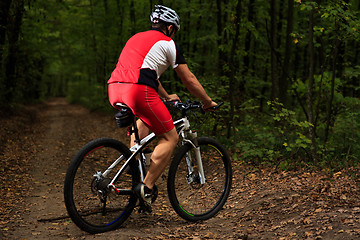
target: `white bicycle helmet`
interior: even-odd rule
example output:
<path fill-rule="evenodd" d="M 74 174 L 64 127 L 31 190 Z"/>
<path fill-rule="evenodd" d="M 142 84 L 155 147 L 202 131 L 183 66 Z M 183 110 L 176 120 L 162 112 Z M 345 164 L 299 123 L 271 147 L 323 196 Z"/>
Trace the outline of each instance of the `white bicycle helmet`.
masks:
<path fill-rule="evenodd" d="M 176 12 L 172 9 L 161 5 L 155 5 L 155 7 L 153 11 L 150 16 L 150 19 L 152 23 L 159 23 L 159 21 L 161 21 L 172 24 L 178 29 L 176 30 L 180 30 L 180 18 Z"/>

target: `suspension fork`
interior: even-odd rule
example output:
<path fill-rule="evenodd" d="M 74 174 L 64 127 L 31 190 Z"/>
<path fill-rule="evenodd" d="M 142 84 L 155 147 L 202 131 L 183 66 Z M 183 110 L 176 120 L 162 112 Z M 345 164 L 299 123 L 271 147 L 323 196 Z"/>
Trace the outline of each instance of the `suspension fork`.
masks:
<path fill-rule="evenodd" d="M 189 141 L 193 147 L 194 149 L 196 162 L 198 167 L 198 172 L 201 184 L 205 184 L 206 180 L 201 157 L 201 152 L 199 144 L 198 145 L 197 132 L 195 131 L 191 131 L 190 129 L 189 133 L 193 140 L 191 141 Z M 189 152 L 188 152 L 186 157 L 189 173 L 190 175 L 193 171 L 191 163 L 191 156 Z"/>

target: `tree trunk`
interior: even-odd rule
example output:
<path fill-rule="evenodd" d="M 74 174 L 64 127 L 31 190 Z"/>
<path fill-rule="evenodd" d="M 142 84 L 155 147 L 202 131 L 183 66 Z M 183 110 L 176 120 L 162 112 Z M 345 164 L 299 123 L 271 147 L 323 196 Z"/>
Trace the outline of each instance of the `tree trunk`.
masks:
<path fill-rule="evenodd" d="M 2 60 L 3 54 L 3 45 L 5 44 L 6 34 L 6 28 L 8 21 L 8 17 L 10 8 L 11 0 L 1 0 L 0 3 L 0 65 Z"/>
<path fill-rule="evenodd" d="M 218 40 L 217 41 L 217 45 L 220 46 L 222 45 L 224 40 L 223 35 L 222 37 L 224 27 L 223 24 L 222 17 L 223 17 L 221 0 L 217 0 L 216 2 L 217 6 L 217 29 Z M 221 49 L 219 49 L 218 54 L 218 63 L 220 75 L 224 75 L 223 74 L 222 66 L 227 63 L 226 58 L 224 51 Z"/>
<path fill-rule="evenodd" d="M 270 35 L 271 55 L 271 71 L 272 91 L 272 99 L 278 99 L 280 91 L 279 86 L 278 67 L 278 63 L 276 54 L 277 46 L 277 20 L 276 22 L 277 14 L 277 1 L 275 0 L 271 0 L 270 4 L 271 4 L 270 8 L 271 24 Z"/>
<path fill-rule="evenodd" d="M 136 32 L 136 19 L 135 14 L 136 16 L 135 9 L 135 1 L 133 0 L 131 0 L 130 7 L 130 12 L 131 28 L 131 33 L 133 36 Z"/>
<path fill-rule="evenodd" d="M 0 102 L 5 102 L 4 97 L 5 99 L 6 92 L 6 88 L 3 89 L 6 79 L 5 73 L 3 70 L 4 53 L 6 38 L 6 29 L 8 22 L 8 17 L 10 8 L 11 0 L 1 0 L 0 3 Z"/>
<path fill-rule="evenodd" d="M 309 135 L 309 139 L 311 140 L 311 156 L 314 161 L 317 162 L 316 151 L 316 139 L 314 127 L 313 106 L 313 96 L 314 74 L 315 59 L 314 52 L 314 42 L 313 44 L 314 37 L 313 33 L 314 19 L 314 13 L 315 9 L 314 8 L 310 11 L 309 22 L 309 78 L 307 92 L 307 101 L 308 117 L 308 121 L 310 124 L 308 131 Z"/>
<path fill-rule="evenodd" d="M 154 7 L 153 0 L 149 0 L 150 7 L 149 12 L 150 13 Z"/>
<path fill-rule="evenodd" d="M 357 77 L 353 77 L 351 82 L 353 86 L 353 92 L 351 97 L 360 96 L 360 87 L 359 89 L 360 84 Z M 352 61 L 354 66 L 357 66 L 359 64 L 359 60 L 358 60 L 360 56 L 359 57 L 360 48 L 360 44 L 356 41 L 354 45 L 355 47 L 354 60 Z"/>
<path fill-rule="evenodd" d="M 234 124 L 234 115 L 235 103 L 234 98 L 236 94 L 241 94 L 239 90 L 242 89 L 234 86 L 236 86 L 235 79 L 236 69 L 238 68 L 236 63 L 235 57 L 235 53 L 237 49 L 237 44 L 239 40 L 240 28 L 241 13 L 242 11 L 241 4 L 241 0 L 238 0 L 238 2 L 236 8 L 236 15 L 234 24 L 235 30 L 235 34 L 233 38 L 231 50 L 230 52 L 229 63 L 230 70 L 229 85 L 230 108 L 228 126 L 227 137 L 229 138 L 231 137 Z M 237 93 L 235 92 L 237 89 Z"/>
<path fill-rule="evenodd" d="M 251 43 L 252 39 L 251 37 L 252 35 L 250 31 L 248 31 L 246 35 L 245 43 L 245 47 L 244 52 L 245 50 L 244 63 L 244 67 L 243 74 L 247 73 L 250 68 L 250 61 Z M 252 23 L 253 22 L 254 8 L 254 0 L 249 0 L 248 9 L 248 22 Z"/>
<path fill-rule="evenodd" d="M 92 76 L 94 76 L 94 74 L 93 72 L 95 68 L 95 82 L 98 82 L 102 75 L 101 73 L 102 71 L 101 67 L 102 63 L 100 63 L 99 59 L 99 55 L 98 44 L 96 38 L 95 25 L 95 21 L 94 8 L 95 8 L 93 0 L 89 0 L 90 7 L 91 25 L 92 42 L 91 43 L 92 50 L 94 55 L 93 64 L 92 66 L 88 66 L 89 76 L 89 82 L 90 84 L 93 80 Z"/>
<path fill-rule="evenodd" d="M 332 107 L 332 105 L 334 97 L 335 86 L 336 70 L 336 63 L 339 50 L 340 40 L 337 40 L 335 46 L 333 59 L 332 66 L 332 70 L 331 89 L 330 96 L 328 102 L 327 111 L 326 124 L 324 140 L 324 143 L 326 143 L 328 139 L 330 124 L 331 126 Z"/>
<path fill-rule="evenodd" d="M 107 67 L 109 48 L 109 42 L 108 38 L 109 34 L 109 28 L 110 24 L 109 17 L 109 11 L 108 0 L 103 0 L 104 6 L 104 12 L 103 33 L 104 39 L 105 45 L 104 43 L 103 57 L 103 61 L 102 72 L 103 78 L 98 79 L 99 83 L 102 83 L 104 92 L 106 91 L 107 87 L 107 81 L 105 81 L 106 75 L 107 71 L 108 73 Z"/>
<path fill-rule="evenodd" d="M 120 48 L 119 51 L 113 51 L 115 55 L 115 57 L 118 57 L 118 55 L 122 46 L 124 42 L 124 41 L 121 36 L 122 36 L 124 21 L 124 7 L 120 2 L 120 0 L 117 0 L 117 11 L 120 17 L 118 32 L 117 37 L 119 39 L 119 43 L 116 45 Z"/>
<path fill-rule="evenodd" d="M 287 101 L 287 95 L 289 76 L 290 63 L 291 53 L 292 39 L 290 35 L 292 33 L 293 29 L 293 24 L 294 0 L 288 0 L 287 23 L 286 34 L 285 53 L 283 65 L 282 74 L 279 81 L 280 97 L 280 102 L 284 103 L 284 105 Z"/>
<path fill-rule="evenodd" d="M 21 30 L 22 19 L 24 11 L 24 0 L 11 1 L 10 11 L 14 14 L 9 15 L 9 19 L 6 31 L 7 35 L 8 43 L 8 53 L 4 63 L 5 65 L 5 74 L 4 78 L 5 94 L 5 101 L 9 103 L 13 101 L 14 94 L 16 85 L 16 67 L 18 51 L 18 41 Z"/>

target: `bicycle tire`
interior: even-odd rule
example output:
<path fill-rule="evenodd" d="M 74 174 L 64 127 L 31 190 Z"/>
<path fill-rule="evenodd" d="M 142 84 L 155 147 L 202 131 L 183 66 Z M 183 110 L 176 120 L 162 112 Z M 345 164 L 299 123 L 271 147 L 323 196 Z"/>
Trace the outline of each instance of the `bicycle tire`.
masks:
<path fill-rule="evenodd" d="M 232 183 L 232 171 L 230 158 L 227 152 L 223 146 L 215 140 L 207 137 L 198 137 L 198 143 L 200 147 L 202 161 L 206 179 L 205 184 L 200 184 L 199 178 L 196 174 L 197 167 L 194 162 L 194 174 L 190 175 L 187 167 L 186 158 L 187 154 L 192 152 L 193 146 L 189 142 L 182 146 L 175 155 L 169 169 L 167 187 L 169 199 L 172 206 L 178 215 L 186 220 L 193 222 L 201 220 L 206 220 L 216 215 L 221 210 L 229 195 Z"/>
<path fill-rule="evenodd" d="M 124 159 L 116 166 L 121 167 L 126 160 L 130 157 L 131 151 L 122 143 L 116 140 L 108 138 L 100 138 L 86 144 L 76 155 L 72 160 L 67 171 L 64 184 L 64 197 L 66 208 L 71 219 L 79 228 L 89 233 L 99 233 L 109 231 L 118 228 L 131 214 L 136 204 L 137 199 L 132 190 L 139 181 L 139 174 L 137 168 L 134 163 L 130 165 L 130 170 L 124 171 L 119 177 L 115 185 L 122 189 L 127 189 L 127 195 L 120 195 L 113 191 L 108 191 L 107 185 L 119 169 L 113 169 L 107 177 L 97 181 L 95 174 L 100 171 L 103 173 L 119 156 L 123 155 Z M 98 193 L 100 189 L 107 194 Z"/>

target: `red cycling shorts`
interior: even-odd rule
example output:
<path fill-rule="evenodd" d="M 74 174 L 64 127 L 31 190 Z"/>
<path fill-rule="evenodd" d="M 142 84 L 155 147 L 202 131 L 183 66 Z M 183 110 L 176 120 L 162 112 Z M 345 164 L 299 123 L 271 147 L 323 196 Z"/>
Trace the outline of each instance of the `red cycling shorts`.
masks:
<path fill-rule="evenodd" d="M 127 105 L 133 112 L 135 116 L 141 119 L 148 127 L 152 131 L 157 135 L 160 135 L 164 133 L 168 132 L 174 128 L 173 120 L 168 110 L 162 101 L 157 94 L 156 90 L 146 85 L 126 83 L 110 83 L 108 89 L 109 100 L 112 106 L 116 107 L 115 104 L 118 103 L 123 103 Z"/>

